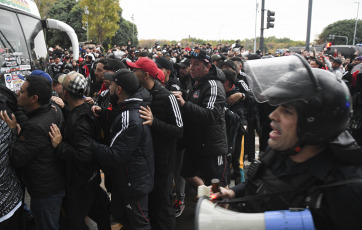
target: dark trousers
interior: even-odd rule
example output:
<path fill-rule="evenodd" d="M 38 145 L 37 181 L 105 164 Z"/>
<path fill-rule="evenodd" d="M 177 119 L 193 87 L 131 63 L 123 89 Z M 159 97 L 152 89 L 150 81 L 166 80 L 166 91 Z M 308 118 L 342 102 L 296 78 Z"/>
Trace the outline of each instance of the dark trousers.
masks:
<path fill-rule="evenodd" d="M 176 157 L 175 163 L 174 172 L 173 170 L 174 179 L 176 190 L 176 198 L 179 202 L 180 201 L 184 202 L 185 196 L 185 181 L 184 179 L 180 174 L 183 161 L 183 157 L 184 155 L 185 149 L 177 149 L 175 159 Z"/>
<path fill-rule="evenodd" d="M 23 214 L 23 206 L 21 205 L 14 213 L 11 217 L 1 222 L 0 223 L 0 230 L 22 230 L 24 229 Z"/>
<path fill-rule="evenodd" d="M 82 187 L 72 190 L 66 194 L 65 200 L 66 220 L 67 226 L 67 230 L 87 230 L 89 229 L 85 222 L 85 217 L 87 216 L 97 223 L 98 230 L 111 230 L 110 219 L 110 202 L 107 194 L 97 183 L 91 182 L 86 186 Z"/>
<path fill-rule="evenodd" d="M 123 197 L 115 200 L 120 201 L 116 203 L 114 201 L 115 199 L 112 199 L 112 214 L 114 218 L 125 226 L 127 230 L 151 230 L 151 227 L 148 215 L 148 195 L 143 195 L 145 196 L 131 198 L 127 197 Z"/>
<path fill-rule="evenodd" d="M 255 158 L 255 135 L 256 123 L 255 119 L 252 119 L 248 120 L 248 131 L 245 135 L 245 143 L 244 145 L 245 149 L 244 156 L 247 155 L 247 158 L 249 162 L 252 162 Z"/>
<path fill-rule="evenodd" d="M 175 212 L 172 201 L 173 177 L 172 173 L 164 175 L 159 175 L 155 174 L 154 187 L 153 191 L 150 193 L 149 200 L 149 210 L 151 222 L 152 229 L 163 230 L 174 230 L 176 226 Z"/>
<path fill-rule="evenodd" d="M 31 196 L 31 208 L 34 218 L 39 230 L 58 230 L 59 228 L 59 219 L 61 206 L 64 195 L 64 191 L 63 191 L 56 194 L 43 198 L 39 198 Z"/>

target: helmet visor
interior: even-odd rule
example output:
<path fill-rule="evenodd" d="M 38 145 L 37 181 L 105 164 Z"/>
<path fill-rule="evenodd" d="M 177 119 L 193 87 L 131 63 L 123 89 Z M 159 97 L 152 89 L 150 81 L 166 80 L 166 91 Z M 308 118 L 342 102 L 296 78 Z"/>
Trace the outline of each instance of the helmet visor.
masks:
<path fill-rule="evenodd" d="M 260 103 L 267 102 L 272 105 L 275 106 L 300 100 L 307 101 L 316 94 L 316 83 L 313 81 L 314 77 L 309 68 L 308 63 L 304 63 L 300 57 L 293 55 L 290 56 L 267 59 L 250 60 L 245 63 L 245 71 L 248 76 L 248 82 L 256 100 Z"/>

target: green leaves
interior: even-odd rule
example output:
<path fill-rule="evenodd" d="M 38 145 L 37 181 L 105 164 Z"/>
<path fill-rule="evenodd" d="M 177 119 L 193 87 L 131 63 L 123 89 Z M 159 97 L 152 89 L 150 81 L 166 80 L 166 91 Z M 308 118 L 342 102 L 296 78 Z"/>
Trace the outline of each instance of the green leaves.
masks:
<path fill-rule="evenodd" d="M 112 38 L 116 32 L 119 27 L 118 22 L 120 21 L 120 17 L 121 9 L 117 0 L 80 0 L 79 5 L 81 8 L 88 7 L 89 15 L 83 15 L 83 20 L 84 24 L 88 19 L 89 33 L 90 38 L 95 38 L 97 42 L 102 44 L 107 38 Z"/>
<path fill-rule="evenodd" d="M 354 30 L 356 21 L 353 19 L 349 19 L 351 20 L 342 20 L 329 24 L 322 32 L 319 36 L 317 42 L 318 44 L 322 44 L 326 42 L 327 41 L 331 42 L 335 45 L 345 45 L 346 43 L 346 39 L 344 38 L 338 38 L 332 39 L 334 40 L 329 39 L 329 35 L 346 36 L 348 37 L 348 43 L 349 45 L 353 44 Z M 358 20 L 356 39 L 356 44 L 358 43 L 362 43 L 362 20 Z"/>

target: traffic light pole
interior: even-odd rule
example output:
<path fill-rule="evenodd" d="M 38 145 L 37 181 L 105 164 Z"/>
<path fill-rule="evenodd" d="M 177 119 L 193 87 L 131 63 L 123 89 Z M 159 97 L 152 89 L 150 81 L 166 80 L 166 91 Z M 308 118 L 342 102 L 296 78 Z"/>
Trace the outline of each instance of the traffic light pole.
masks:
<path fill-rule="evenodd" d="M 263 54 L 264 50 L 264 36 L 263 38 L 264 30 L 264 18 L 265 4 L 265 0 L 262 0 L 261 13 L 261 26 L 260 41 L 260 49 L 262 52 Z"/>
<path fill-rule="evenodd" d="M 306 46 L 305 50 L 309 52 L 310 42 L 310 35 L 311 25 L 312 9 L 313 0 L 309 0 L 308 18 L 307 27 L 307 33 L 306 42 Z"/>

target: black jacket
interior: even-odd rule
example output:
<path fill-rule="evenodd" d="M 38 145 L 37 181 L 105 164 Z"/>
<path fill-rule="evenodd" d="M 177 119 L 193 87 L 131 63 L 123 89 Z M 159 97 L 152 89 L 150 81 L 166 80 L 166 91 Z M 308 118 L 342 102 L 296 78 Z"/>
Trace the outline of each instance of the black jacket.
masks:
<path fill-rule="evenodd" d="M 343 184 L 345 180 L 362 178 L 362 168 L 360 164 L 353 165 L 342 162 L 336 158 L 332 151 L 328 148 L 314 157 L 302 163 L 295 163 L 286 156 L 269 148 L 263 156 L 259 159 L 263 164 L 258 172 L 251 174 L 248 173 L 248 178 L 254 178 L 246 180 L 246 186 L 242 183 L 232 188 L 235 192 L 237 197 L 245 194 L 247 195 L 266 194 L 285 191 L 282 195 L 273 196 L 262 199 L 247 201 L 245 207 L 248 212 L 261 212 L 275 210 L 286 210 L 290 208 L 309 208 L 312 214 L 314 223 L 316 229 L 362 229 L 362 222 L 361 218 L 355 218 L 362 215 L 362 183 Z M 338 186 L 334 186 L 318 189 L 319 186 L 329 185 L 340 181 L 342 184 Z"/>
<path fill-rule="evenodd" d="M 185 127 L 184 132 L 186 149 L 197 154 L 212 156 L 227 154 L 227 146 L 225 120 L 225 112 L 226 100 L 225 91 L 221 82 L 221 81 L 225 81 L 225 76 L 221 70 L 213 65 L 212 66 L 209 73 L 193 86 L 193 89 L 187 97 L 186 102 L 182 108 Z"/>
<path fill-rule="evenodd" d="M 64 137 L 61 143 L 57 146 L 56 151 L 57 154 L 60 158 L 65 160 L 66 176 L 66 185 L 68 191 L 86 186 L 91 180 L 99 184 L 100 182 L 99 166 L 94 157 L 94 152 L 92 146 L 92 140 L 97 139 L 96 132 L 97 124 L 92 114 L 90 106 L 86 103 L 83 103 L 72 110 L 67 117 Z"/>
<path fill-rule="evenodd" d="M 225 112 L 226 128 L 227 132 L 228 150 L 228 154 L 233 154 L 235 147 L 236 137 L 239 133 L 242 135 L 246 133 L 246 128 L 245 130 L 244 126 L 247 126 L 247 120 L 245 116 L 245 106 L 243 101 L 241 100 L 238 101 L 232 105 L 227 104 L 227 106 Z M 228 98 L 232 95 L 239 92 L 239 89 L 234 85 L 230 90 L 226 92 L 226 97 Z"/>
<path fill-rule="evenodd" d="M 63 125 L 62 123 L 63 119 L 62 114 L 55 111 L 50 103 L 33 111 L 28 114 L 28 119 L 24 124 L 13 148 L 10 159 L 13 166 L 17 168 L 22 168 L 22 177 L 30 195 L 36 197 L 46 197 L 60 192 L 64 190 L 64 174 L 62 161 L 57 156 L 53 147 L 52 147 L 49 135 L 51 123 L 55 124 L 62 129 Z"/>
<path fill-rule="evenodd" d="M 156 80 L 154 87 L 149 91 L 152 96 L 151 108 L 154 118 L 153 123 L 151 127 L 154 146 L 155 154 L 155 166 L 156 173 L 165 174 L 172 172 L 174 165 L 176 149 L 176 145 L 177 139 L 181 138 L 183 134 L 183 123 L 180 110 L 175 96 L 171 93 Z"/>
<path fill-rule="evenodd" d="M 164 87 L 169 91 L 180 91 L 181 87 L 180 89 L 180 82 L 178 78 L 172 73 L 170 76 L 169 81 L 165 83 L 165 86 Z"/>
<path fill-rule="evenodd" d="M 115 203 L 124 197 L 136 197 L 146 195 L 153 189 L 154 175 L 154 155 L 151 131 L 148 125 L 143 125 L 144 120 L 140 118 L 139 107 L 148 105 L 151 99 L 150 95 L 145 89 L 141 89 L 131 97 L 120 104 L 111 111 L 109 110 L 103 111 L 106 113 L 112 113 L 113 121 L 111 128 L 111 142 L 109 146 L 100 144 L 94 141 L 92 145 L 96 153 L 98 160 L 108 168 L 112 175 L 112 203 Z"/>

